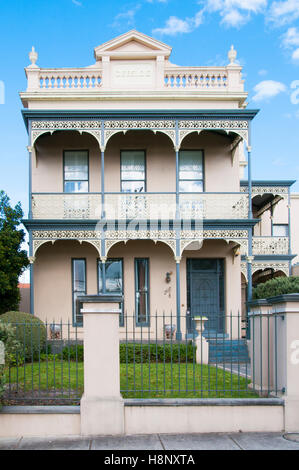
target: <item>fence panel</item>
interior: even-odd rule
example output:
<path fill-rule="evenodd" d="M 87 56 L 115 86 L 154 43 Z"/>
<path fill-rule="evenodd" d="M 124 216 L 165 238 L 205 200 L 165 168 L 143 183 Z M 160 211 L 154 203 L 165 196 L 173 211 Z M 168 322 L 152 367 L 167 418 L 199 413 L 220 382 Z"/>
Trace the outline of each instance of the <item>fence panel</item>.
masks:
<path fill-rule="evenodd" d="M 72 326 L 70 322 L 66 323 L 53 321 L 49 323 L 42 324 L 25 321 L 11 324 L 15 329 L 16 338 L 19 346 L 6 366 L 4 393 L 2 397 L 2 403 L 9 405 L 16 404 L 39 405 L 53 405 L 78 404 L 83 391 L 83 343 L 78 338 L 77 326 Z"/>
<path fill-rule="evenodd" d="M 279 396 L 284 391 L 277 377 L 279 358 L 277 347 L 277 333 L 278 325 L 276 316 L 257 312 L 250 316 L 251 328 L 251 340 L 242 337 L 244 321 L 239 313 L 219 314 L 213 319 L 213 313 L 208 311 L 199 317 L 181 316 L 182 340 L 177 340 L 177 318 L 175 313 L 156 312 L 151 314 L 144 325 L 134 314 L 122 313 L 123 321 L 119 329 L 120 343 L 120 373 L 121 393 L 124 398 L 248 398 Z M 82 327 L 73 326 L 71 322 L 53 321 L 40 324 L 33 322 L 13 323 L 18 344 L 18 348 L 5 367 L 5 383 L 2 403 L 7 404 L 48 405 L 79 404 L 84 388 Z M 206 325 L 217 325 L 213 331 Z"/>

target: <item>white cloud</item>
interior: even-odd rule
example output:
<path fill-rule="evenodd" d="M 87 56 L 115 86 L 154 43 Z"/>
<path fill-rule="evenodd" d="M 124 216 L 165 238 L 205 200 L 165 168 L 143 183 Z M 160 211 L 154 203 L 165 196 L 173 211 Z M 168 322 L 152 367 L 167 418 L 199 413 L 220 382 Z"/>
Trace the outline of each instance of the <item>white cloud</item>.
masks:
<path fill-rule="evenodd" d="M 76 5 L 77 6 L 82 6 L 82 2 L 81 2 L 77 0 L 72 0 L 72 3 Z"/>
<path fill-rule="evenodd" d="M 152 33 L 157 33 L 163 35 L 171 35 L 173 36 L 180 33 L 190 33 L 200 25 L 202 24 L 206 13 L 213 13 L 218 12 L 222 18 L 220 22 L 226 26 L 238 28 L 250 20 L 252 14 L 256 14 L 262 12 L 267 5 L 267 0 L 200 0 L 198 3 L 203 7 L 191 18 L 182 19 L 175 16 L 170 16 L 167 20 L 164 27 L 154 29 Z M 149 2 L 154 2 L 155 0 L 147 0 Z M 163 0 L 157 0 L 155 1 L 165 1 Z"/>
<path fill-rule="evenodd" d="M 165 24 L 164 28 L 157 28 L 153 30 L 153 33 L 164 35 L 168 35 L 173 36 L 180 33 L 190 33 L 202 23 L 203 19 L 203 10 L 197 12 L 195 16 L 192 18 L 181 19 L 175 16 L 169 17 Z"/>
<path fill-rule="evenodd" d="M 286 48 L 287 49 L 293 49 L 292 54 L 292 60 L 295 62 L 299 62 L 299 29 L 298 29 L 294 27 L 290 27 L 286 32 L 286 33 L 282 35 L 282 46 Z"/>
<path fill-rule="evenodd" d="M 172 36 L 181 33 L 188 33 L 192 31 L 191 25 L 190 24 L 187 20 L 183 20 L 174 16 L 171 16 L 166 22 L 164 27 L 162 28 L 157 28 L 153 30 L 153 33 L 157 33 L 163 35 L 170 35 Z"/>
<path fill-rule="evenodd" d="M 266 80 L 257 84 L 254 88 L 255 95 L 252 97 L 253 101 L 257 101 L 268 100 L 278 95 L 279 93 L 284 92 L 288 89 L 286 87 L 283 83 L 271 80 Z"/>
<path fill-rule="evenodd" d="M 271 5 L 269 12 L 268 21 L 272 22 L 275 26 L 281 26 L 290 23 L 298 18 L 299 18 L 299 0 L 287 0 L 283 1 L 274 1 Z"/>
<path fill-rule="evenodd" d="M 246 16 L 241 14 L 238 10 L 233 9 L 224 14 L 221 22 L 227 26 L 235 27 L 239 27 L 246 23 L 247 22 L 247 18 Z"/>
<path fill-rule="evenodd" d="M 228 10 L 239 9 L 252 12 L 257 13 L 267 6 L 267 0 L 207 0 L 205 3 L 207 4 L 207 8 L 213 11 L 219 11 L 219 10 L 223 11 Z"/>
<path fill-rule="evenodd" d="M 136 12 L 141 8 L 141 4 L 137 4 L 135 7 L 124 12 L 122 12 L 116 15 L 113 22 L 112 27 L 119 27 L 123 22 L 127 25 L 125 26 L 130 26 L 134 24 L 135 16 Z"/>
<path fill-rule="evenodd" d="M 299 46 L 299 29 L 295 28 L 296 27 L 292 27 L 287 30 L 287 31 L 282 37 L 282 43 L 284 47 L 289 48 L 287 47 Z"/>
<path fill-rule="evenodd" d="M 261 76 L 263 76 L 267 75 L 268 71 L 266 69 L 263 69 L 259 70 L 258 74 Z"/>
<path fill-rule="evenodd" d="M 239 28 L 250 20 L 252 14 L 257 14 L 263 12 L 267 5 L 267 0 L 208 0 L 204 2 L 202 0 L 200 3 L 205 5 L 204 8 L 207 12 L 213 13 L 218 12 L 222 18 L 221 23 L 229 27 Z"/>
<path fill-rule="evenodd" d="M 299 62 L 299 48 L 298 48 L 294 50 L 292 54 L 292 59 L 297 62 L 298 60 Z"/>

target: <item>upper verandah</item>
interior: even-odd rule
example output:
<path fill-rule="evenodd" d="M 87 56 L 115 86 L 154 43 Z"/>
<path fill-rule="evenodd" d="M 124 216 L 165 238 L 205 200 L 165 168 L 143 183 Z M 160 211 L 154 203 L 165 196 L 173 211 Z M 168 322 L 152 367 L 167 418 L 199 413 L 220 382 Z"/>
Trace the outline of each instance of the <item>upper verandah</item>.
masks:
<path fill-rule="evenodd" d="M 79 109 L 115 109 L 128 108 L 128 101 L 130 109 L 169 109 L 173 107 L 177 109 L 241 109 L 246 107 L 247 94 L 244 90 L 244 82 L 242 78 L 242 67 L 236 63 L 236 52 L 233 45 L 228 54 L 229 65 L 220 67 L 201 66 L 197 67 L 182 67 L 172 64 L 169 60 L 172 48 L 161 42 L 134 30 L 132 30 L 95 48 L 94 53 L 96 61 L 93 65 L 83 68 L 72 68 L 52 69 L 40 68 L 37 64 L 38 54 L 33 48 L 29 55 L 31 65 L 25 68 L 27 79 L 27 91 L 20 93 L 24 107 L 36 109 Z"/>

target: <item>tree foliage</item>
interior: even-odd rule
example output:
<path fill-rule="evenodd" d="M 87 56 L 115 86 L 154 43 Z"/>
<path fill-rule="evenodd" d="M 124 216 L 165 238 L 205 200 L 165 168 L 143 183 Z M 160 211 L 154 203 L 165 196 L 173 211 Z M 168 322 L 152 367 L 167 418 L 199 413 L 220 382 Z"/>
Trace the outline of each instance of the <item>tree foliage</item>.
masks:
<path fill-rule="evenodd" d="M 299 293 L 299 277 L 292 276 L 294 277 L 279 277 L 269 280 L 264 283 L 259 284 L 253 291 L 253 299 L 262 299 L 280 295 L 294 293 Z"/>
<path fill-rule="evenodd" d="M 20 297 L 18 286 L 18 280 L 20 275 L 29 263 L 26 251 L 21 249 L 21 245 L 25 239 L 25 234 L 23 230 L 18 228 L 21 222 L 23 214 L 20 202 L 13 208 L 10 204 L 10 200 L 4 191 L 0 191 L 0 314 L 12 310 L 17 310 L 18 308 Z"/>

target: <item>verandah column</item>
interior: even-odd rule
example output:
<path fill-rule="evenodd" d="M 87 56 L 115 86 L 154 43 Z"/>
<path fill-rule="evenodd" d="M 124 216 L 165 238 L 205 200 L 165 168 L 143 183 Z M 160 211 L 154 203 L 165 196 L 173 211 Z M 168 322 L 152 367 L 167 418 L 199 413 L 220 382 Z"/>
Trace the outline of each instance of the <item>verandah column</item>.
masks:
<path fill-rule="evenodd" d="M 27 147 L 29 159 L 28 160 L 29 184 L 29 209 L 28 218 L 31 219 L 33 218 L 32 205 L 32 153 L 34 152 L 34 148 L 32 146 L 32 125 L 30 119 L 29 123 L 28 136 L 28 145 Z M 34 268 L 33 264 L 35 260 L 33 254 L 33 247 L 32 232 L 33 231 L 29 230 L 29 257 L 28 257 L 30 264 L 30 313 L 34 316 Z"/>
<path fill-rule="evenodd" d="M 30 229 L 29 234 L 29 254 L 28 258 L 30 263 L 30 313 L 34 316 L 34 264 L 35 258 L 33 255 L 33 245 L 32 232 Z"/>
<path fill-rule="evenodd" d="M 177 320 L 176 337 L 177 341 L 182 339 L 181 326 L 181 307 L 180 302 L 181 304 L 180 291 L 181 287 L 180 278 L 180 265 L 181 257 L 175 257 L 176 265 L 176 300 Z"/>
<path fill-rule="evenodd" d="M 247 266 L 248 286 L 247 301 L 251 303 L 252 297 L 252 262 L 254 258 L 252 248 L 252 241 L 253 229 L 251 225 L 248 230 L 248 247 Z M 249 124 L 248 137 L 248 144 L 247 148 L 248 158 L 248 200 L 249 198 L 248 205 L 248 219 L 252 219 L 253 215 L 252 210 L 252 184 L 251 161 L 251 144 L 250 146 L 251 139 L 250 126 Z M 250 328 L 248 325 L 247 330 L 247 337 L 250 338 Z M 247 307 L 247 317 L 250 312 L 250 307 Z"/>
<path fill-rule="evenodd" d="M 104 121 L 102 121 L 101 126 L 101 142 L 100 146 L 101 154 L 101 219 L 105 218 L 106 214 L 105 207 L 105 146 L 104 125 Z"/>
<path fill-rule="evenodd" d="M 84 296 L 77 298 L 83 305 L 81 311 L 83 315 L 84 337 L 84 394 L 81 400 L 80 412 L 81 416 L 81 434 L 86 436 L 99 435 L 120 435 L 124 433 L 124 404 L 120 392 L 119 336 L 119 315 L 121 311 L 119 305 L 123 300 L 122 296 L 105 294 L 107 295 Z"/>
<path fill-rule="evenodd" d="M 181 222 L 180 215 L 179 184 L 179 140 L 178 123 L 177 119 L 175 124 L 176 128 L 176 144 L 174 149 L 176 158 L 176 202 L 175 221 L 176 243 L 176 254 L 175 258 L 176 264 L 176 307 L 177 317 L 176 340 L 182 340 L 181 325 L 181 300 L 180 291 L 181 287 L 180 276 L 180 260 L 181 262 L 180 250 Z"/>

